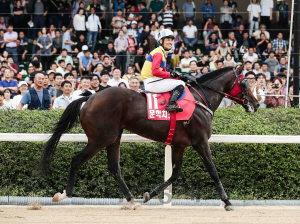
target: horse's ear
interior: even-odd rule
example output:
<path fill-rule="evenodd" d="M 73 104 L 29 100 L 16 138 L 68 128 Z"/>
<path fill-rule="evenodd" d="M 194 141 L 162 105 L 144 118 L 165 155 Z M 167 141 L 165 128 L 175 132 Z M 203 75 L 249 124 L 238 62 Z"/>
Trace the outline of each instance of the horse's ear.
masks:
<path fill-rule="evenodd" d="M 237 73 L 240 74 L 242 73 L 244 66 L 244 65 L 240 63 L 240 64 L 237 65 L 236 68 Z"/>

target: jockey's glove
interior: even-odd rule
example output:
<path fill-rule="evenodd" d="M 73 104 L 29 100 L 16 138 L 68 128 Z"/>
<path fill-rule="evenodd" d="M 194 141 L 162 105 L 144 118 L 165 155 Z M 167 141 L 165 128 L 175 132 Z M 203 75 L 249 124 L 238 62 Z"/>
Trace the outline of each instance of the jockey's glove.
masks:
<path fill-rule="evenodd" d="M 174 72 L 172 72 L 171 74 L 170 72 L 170 77 L 173 78 L 179 78 L 180 77 L 178 73 Z"/>
<path fill-rule="evenodd" d="M 182 75 L 179 76 L 180 80 L 181 80 L 185 82 L 188 82 L 189 80 L 186 76 Z"/>

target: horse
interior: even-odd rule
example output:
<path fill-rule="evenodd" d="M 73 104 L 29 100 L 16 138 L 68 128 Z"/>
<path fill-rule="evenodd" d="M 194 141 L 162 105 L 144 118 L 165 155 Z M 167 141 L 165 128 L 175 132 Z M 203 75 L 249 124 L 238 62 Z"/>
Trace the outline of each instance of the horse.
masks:
<path fill-rule="evenodd" d="M 144 137 L 155 141 L 164 143 L 167 137 L 170 125 L 170 121 L 157 121 L 149 120 L 147 114 L 147 103 L 145 94 L 129 89 L 112 87 L 93 95 L 82 97 L 68 105 L 54 129 L 51 137 L 44 146 L 40 162 L 37 169 L 41 177 L 47 172 L 54 155 L 56 147 L 62 134 L 69 131 L 80 120 L 83 129 L 88 139 L 86 147 L 78 154 L 72 157 L 71 165 L 68 182 L 63 194 L 59 193 L 55 194 L 53 201 L 56 202 L 72 196 L 73 189 L 77 173 L 81 166 L 93 157 L 100 151 L 106 147 L 108 163 L 108 168 L 125 196 L 128 203 L 133 206 L 138 205 L 134 197 L 128 188 L 121 175 L 119 160 L 120 160 L 120 140 L 124 129 Z M 212 159 L 210 148 L 208 141 L 212 133 L 212 124 L 213 116 L 209 111 L 197 105 L 189 121 L 176 121 L 176 129 L 172 145 L 172 175 L 168 180 L 157 187 L 150 193 L 144 193 L 143 198 L 145 203 L 160 193 L 177 179 L 180 175 L 185 148 L 191 146 L 196 150 L 214 182 L 217 190 L 221 199 L 225 204 L 224 208 L 228 211 L 233 210 L 232 204 L 231 204 L 219 178 L 217 170 Z M 204 102 L 198 94 L 205 95 L 212 111 L 216 111 L 225 95 L 243 106 L 247 112 L 255 112 L 259 106 L 258 102 L 250 90 L 247 78 L 240 79 L 243 66 L 237 68 L 227 67 L 214 71 L 196 79 L 196 85 L 189 89 L 197 101 Z M 234 96 L 229 94 L 235 88 L 240 90 L 238 94 Z M 85 106 L 81 106 L 85 101 Z"/>

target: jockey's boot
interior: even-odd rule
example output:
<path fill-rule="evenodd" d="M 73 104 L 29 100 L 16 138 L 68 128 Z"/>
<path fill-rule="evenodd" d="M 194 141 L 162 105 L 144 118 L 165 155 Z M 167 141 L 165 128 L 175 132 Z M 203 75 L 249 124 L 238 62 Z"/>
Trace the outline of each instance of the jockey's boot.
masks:
<path fill-rule="evenodd" d="M 178 85 L 180 86 L 175 87 L 173 91 L 172 96 L 170 98 L 168 105 L 166 106 L 166 110 L 170 112 L 173 111 L 179 112 L 183 112 L 183 110 L 180 106 L 176 106 L 176 104 L 177 100 L 183 91 L 184 90 L 184 86 L 182 85 Z"/>

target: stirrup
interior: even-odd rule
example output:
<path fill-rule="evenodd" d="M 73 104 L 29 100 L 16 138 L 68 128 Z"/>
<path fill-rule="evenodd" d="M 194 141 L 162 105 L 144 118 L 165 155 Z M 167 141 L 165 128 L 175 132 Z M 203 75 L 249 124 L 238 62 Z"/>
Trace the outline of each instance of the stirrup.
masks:
<path fill-rule="evenodd" d="M 183 109 L 179 106 L 177 106 L 173 104 L 169 105 L 167 105 L 166 108 L 166 110 L 170 112 L 175 111 L 178 113 L 179 112 L 183 112 Z"/>

